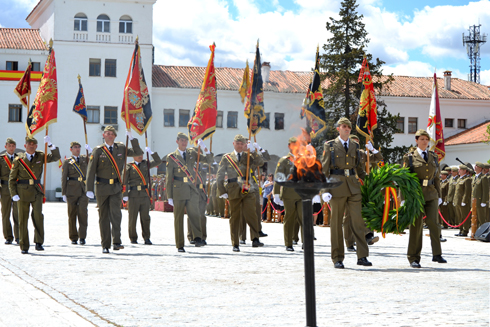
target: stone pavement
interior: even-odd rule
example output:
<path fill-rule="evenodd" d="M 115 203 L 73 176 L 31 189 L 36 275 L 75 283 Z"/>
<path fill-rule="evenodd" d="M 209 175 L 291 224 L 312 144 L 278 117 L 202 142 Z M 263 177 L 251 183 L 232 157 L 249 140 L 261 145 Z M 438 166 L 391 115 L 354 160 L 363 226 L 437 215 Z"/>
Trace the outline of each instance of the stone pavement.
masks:
<path fill-rule="evenodd" d="M 208 246 L 199 249 L 187 244 L 185 254 L 178 254 L 174 244 L 172 213 L 152 212 L 152 246 L 128 244 L 127 213 L 123 211 L 122 239 L 126 249 L 103 255 L 100 243 L 97 210 L 92 202 L 89 206 L 89 225 L 87 245 L 71 245 L 68 236 L 66 203 L 48 203 L 44 206 L 45 224 L 45 251 L 37 253 L 32 245 L 28 255 L 22 255 L 18 246 L 0 244 L 0 326 L 286 326 L 305 326 L 303 258 L 300 245 L 293 254 L 284 250 L 281 224 L 263 224 L 264 231 L 270 235 L 262 240 L 267 246 L 253 249 L 250 241 L 241 246 L 241 253 L 233 253 L 230 241 L 228 220 L 208 217 Z M 319 326 L 489 326 L 490 316 L 490 243 L 466 241 L 453 236 L 455 230 L 442 230 L 448 241 L 443 245 L 443 256 L 449 261 L 445 265 L 431 262 L 430 242 L 428 237 L 424 238 L 422 269 L 410 269 L 406 256 L 408 236 L 388 235 L 369 249 L 373 267 L 356 266 L 356 254 L 346 253 L 345 270 L 334 270 L 330 257 L 329 228 L 315 227 L 317 321 Z M 34 237 L 30 222 L 30 238 Z"/>

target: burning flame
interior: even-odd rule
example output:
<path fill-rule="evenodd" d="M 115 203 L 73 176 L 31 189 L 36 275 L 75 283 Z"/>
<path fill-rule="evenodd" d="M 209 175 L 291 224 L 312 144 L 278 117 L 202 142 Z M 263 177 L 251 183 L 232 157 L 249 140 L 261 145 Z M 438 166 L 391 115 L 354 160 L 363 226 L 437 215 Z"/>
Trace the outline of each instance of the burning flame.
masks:
<path fill-rule="evenodd" d="M 296 169 L 288 178 L 298 181 L 299 180 L 304 180 L 308 182 L 311 182 L 315 180 L 324 181 L 325 177 L 322 172 L 322 166 L 320 161 L 316 157 L 316 150 L 311 144 L 311 139 L 309 134 L 302 128 L 302 134 L 298 136 L 296 142 L 290 144 L 290 150 L 294 157 L 293 162 Z"/>

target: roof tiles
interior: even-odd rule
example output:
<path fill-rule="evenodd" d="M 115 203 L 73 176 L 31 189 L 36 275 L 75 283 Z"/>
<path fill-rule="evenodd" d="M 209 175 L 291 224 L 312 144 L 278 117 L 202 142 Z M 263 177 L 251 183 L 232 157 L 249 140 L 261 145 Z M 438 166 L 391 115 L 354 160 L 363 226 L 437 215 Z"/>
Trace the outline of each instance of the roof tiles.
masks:
<path fill-rule="evenodd" d="M 0 49 L 10 49 L 33 50 L 46 50 L 46 47 L 39 33 L 39 29 L 20 28 L 0 28 Z"/>
<path fill-rule="evenodd" d="M 480 143 L 487 140 L 485 135 L 487 128 L 490 124 L 490 120 L 489 120 L 473 127 L 462 132 L 445 139 L 445 146 L 463 144 Z"/>

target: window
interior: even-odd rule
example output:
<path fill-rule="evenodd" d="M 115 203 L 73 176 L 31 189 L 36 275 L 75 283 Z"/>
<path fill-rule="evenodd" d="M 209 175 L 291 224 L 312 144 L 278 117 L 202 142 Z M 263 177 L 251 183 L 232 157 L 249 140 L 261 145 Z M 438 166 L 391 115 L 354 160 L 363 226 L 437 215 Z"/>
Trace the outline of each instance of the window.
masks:
<path fill-rule="evenodd" d="M 409 117 L 408 122 L 408 133 L 410 133 L 415 134 L 417 130 L 417 117 Z"/>
<path fill-rule="evenodd" d="M 108 77 L 116 77 L 116 59 L 105 59 L 105 76 Z"/>
<path fill-rule="evenodd" d="M 96 59 L 90 58 L 89 61 L 89 76 L 101 76 L 101 61 L 100 59 Z"/>
<path fill-rule="evenodd" d="M 282 113 L 275 113 L 275 130 L 284 130 L 284 114 Z"/>
<path fill-rule="evenodd" d="M 405 127 L 404 129 L 405 123 L 404 117 L 398 117 L 397 121 L 397 125 L 396 127 L 398 131 L 396 132 L 399 133 L 405 133 Z"/>
<path fill-rule="evenodd" d="M 99 123 L 100 121 L 100 107 L 98 106 L 87 106 L 87 123 Z"/>
<path fill-rule="evenodd" d="M 105 106 L 104 109 L 104 124 L 117 124 L 117 107 L 107 106 Z"/>
<path fill-rule="evenodd" d="M 86 15 L 82 13 L 77 13 L 79 14 L 75 15 L 74 22 L 74 30 L 77 31 L 87 31 L 87 17 Z"/>
<path fill-rule="evenodd" d="M 448 127 L 452 127 L 450 128 L 454 127 L 454 119 L 450 118 L 446 118 L 445 121 L 445 125 L 443 126 Z"/>
<path fill-rule="evenodd" d="M 223 111 L 217 111 L 216 126 L 218 128 L 222 128 L 223 126 Z"/>
<path fill-rule="evenodd" d="M 264 120 L 262 124 L 263 128 L 270 129 L 270 113 L 265 113 L 265 115 L 266 119 Z"/>
<path fill-rule="evenodd" d="M 22 105 L 18 104 L 9 104 L 9 122 L 22 122 Z"/>
<path fill-rule="evenodd" d="M 18 69 L 18 62 L 16 61 L 7 61 L 6 64 L 6 70 L 17 71 Z"/>
<path fill-rule="evenodd" d="M 174 121 L 174 109 L 164 109 L 164 127 L 173 127 L 175 126 Z"/>
<path fill-rule="evenodd" d="M 31 69 L 33 71 L 37 71 L 37 72 L 41 71 L 40 64 L 40 62 L 32 62 L 31 65 L 32 66 Z"/>
<path fill-rule="evenodd" d="M 132 32 L 132 20 L 129 16 L 125 15 L 121 17 L 119 21 L 119 33 L 124 33 L 131 34 Z"/>
<path fill-rule="evenodd" d="M 458 128 L 465 129 L 466 129 L 466 119 L 458 119 Z"/>
<path fill-rule="evenodd" d="M 97 17 L 97 32 L 109 33 L 110 31 L 110 18 L 106 15 L 102 14 Z"/>
<path fill-rule="evenodd" d="M 190 115 L 190 110 L 179 109 L 179 127 L 187 127 L 188 121 L 189 123 Z"/>
<path fill-rule="evenodd" d="M 227 128 L 237 128 L 238 112 L 234 112 L 230 111 L 227 115 Z"/>

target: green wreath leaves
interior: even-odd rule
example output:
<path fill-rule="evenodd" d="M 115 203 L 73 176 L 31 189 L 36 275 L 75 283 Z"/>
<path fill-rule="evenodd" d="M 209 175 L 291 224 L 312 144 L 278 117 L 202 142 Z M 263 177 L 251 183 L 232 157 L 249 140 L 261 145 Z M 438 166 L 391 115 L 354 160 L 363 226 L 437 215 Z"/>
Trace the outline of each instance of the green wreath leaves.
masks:
<path fill-rule="evenodd" d="M 420 183 L 415 173 L 410 173 L 409 169 L 400 167 L 398 164 L 389 164 L 377 169 L 372 170 L 370 174 L 365 177 L 363 186 L 361 186 L 362 196 L 362 216 L 368 228 L 381 233 L 381 229 L 384 207 L 385 193 L 383 190 L 387 187 L 394 187 L 400 190 L 405 201 L 403 206 L 400 206 L 398 212 L 398 227 L 396 220 L 396 211 L 394 207 L 390 210 L 388 220 L 383 227 L 383 232 L 399 234 L 415 220 L 423 211 L 423 205 L 425 201 Z"/>

